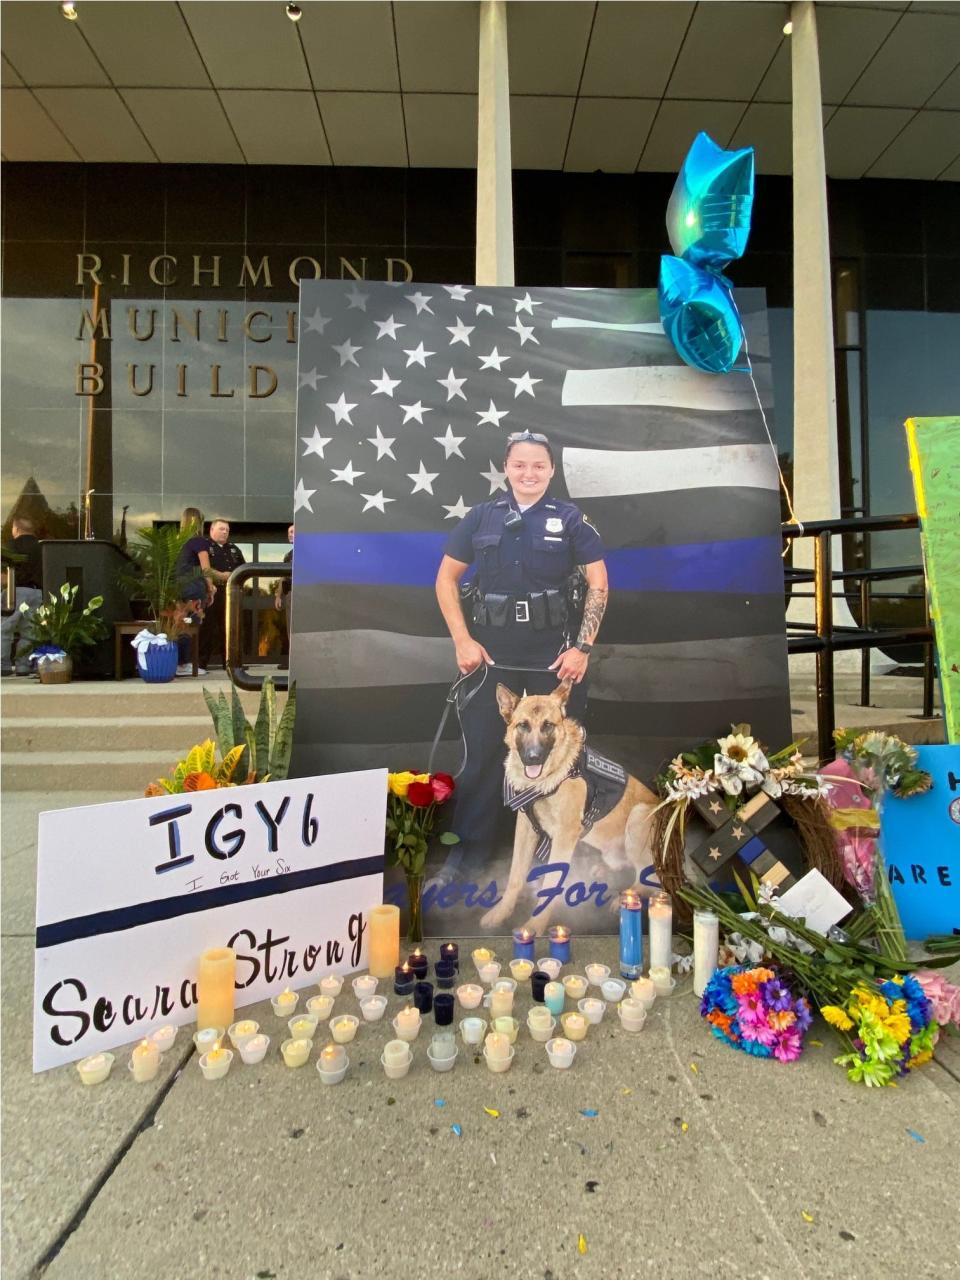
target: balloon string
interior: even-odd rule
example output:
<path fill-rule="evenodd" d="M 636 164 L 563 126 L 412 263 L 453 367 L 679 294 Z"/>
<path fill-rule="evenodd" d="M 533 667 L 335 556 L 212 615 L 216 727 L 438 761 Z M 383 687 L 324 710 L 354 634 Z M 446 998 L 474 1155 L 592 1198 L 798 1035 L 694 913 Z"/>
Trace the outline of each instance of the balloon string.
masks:
<path fill-rule="evenodd" d="M 772 437 L 764 407 L 757 387 L 745 328 L 741 319 L 741 329 L 744 353 L 746 360 L 747 370 L 757 403 L 770 447 L 772 451 L 777 469 L 781 489 L 784 496 L 789 514 L 788 524 L 796 525 L 801 536 L 804 530 L 803 522 L 796 516 L 791 497 L 783 472 L 780 466 L 778 453 Z M 788 543 L 780 554 L 785 558 L 789 549 Z"/>

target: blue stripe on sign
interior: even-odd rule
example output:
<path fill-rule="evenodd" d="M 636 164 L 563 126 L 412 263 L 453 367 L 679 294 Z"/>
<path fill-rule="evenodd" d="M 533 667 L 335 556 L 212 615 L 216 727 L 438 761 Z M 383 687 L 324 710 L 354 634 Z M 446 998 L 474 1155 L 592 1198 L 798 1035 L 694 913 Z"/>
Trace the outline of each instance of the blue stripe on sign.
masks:
<path fill-rule="evenodd" d="M 85 915 L 39 926 L 36 932 L 36 948 L 44 948 L 106 933 L 116 932 L 211 909 L 291 892 L 310 887 L 383 873 L 386 859 L 381 855 L 368 858 L 348 860 L 242 884 L 237 883 L 197 892 Z"/>
<path fill-rule="evenodd" d="M 780 534 L 765 537 L 664 546 L 623 548 L 607 551 L 606 560 L 612 590 L 773 594 L 784 591 Z M 337 584 L 432 587 L 448 536 L 437 532 L 391 532 L 387 533 L 314 533 L 297 535 L 296 585 Z"/>

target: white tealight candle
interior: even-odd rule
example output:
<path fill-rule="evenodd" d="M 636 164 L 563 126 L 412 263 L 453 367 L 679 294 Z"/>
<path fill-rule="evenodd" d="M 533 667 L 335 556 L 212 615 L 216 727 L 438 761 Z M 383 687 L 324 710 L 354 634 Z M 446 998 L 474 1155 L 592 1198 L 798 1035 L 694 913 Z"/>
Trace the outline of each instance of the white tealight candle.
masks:
<path fill-rule="evenodd" d="M 578 1007 L 580 1011 L 586 1018 L 589 1023 L 594 1024 L 599 1024 L 603 1017 L 606 1006 L 604 1001 L 596 998 L 583 998 L 578 1003 Z"/>
<path fill-rule="evenodd" d="M 528 1024 L 537 1027 L 542 1027 L 549 1026 L 552 1020 L 552 1016 L 549 1010 L 543 1006 L 538 1005 L 531 1008 L 528 1014 Z"/>
<path fill-rule="evenodd" d="M 321 1051 L 319 1057 L 320 1069 L 325 1072 L 333 1072 L 341 1069 L 346 1062 L 346 1051 L 342 1044 L 328 1044 Z"/>
<path fill-rule="evenodd" d="M 549 1051 L 552 1057 L 559 1059 L 568 1059 L 572 1058 L 575 1051 L 574 1045 L 567 1038 L 557 1037 L 550 1042 Z"/>
<path fill-rule="evenodd" d="M 204 1028 L 197 1031 L 193 1037 L 198 1054 L 202 1054 L 208 1051 L 214 1047 L 222 1037 L 223 1031 L 218 1028 Z"/>
<path fill-rule="evenodd" d="M 460 1003 L 463 1008 L 472 1009 L 478 1007 L 483 997 L 483 988 L 476 984 L 463 984 L 457 988 L 456 994 Z"/>
<path fill-rule="evenodd" d="M 587 1019 L 580 1013 L 569 1012 L 562 1017 L 561 1022 L 565 1035 L 570 1041 L 580 1041 L 584 1039 L 587 1033 Z"/>
<path fill-rule="evenodd" d="M 327 995 L 318 995 L 310 998 L 307 1002 L 306 1007 L 309 1013 L 315 1016 L 319 1022 L 328 1020 L 332 1010 L 334 1002 L 334 997 Z"/>
<path fill-rule="evenodd" d="M 385 1063 L 389 1065 L 399 1065 L 407 1061 L 411 1052 L 409 1044 L 401 1040 L 393 1040 L 386 1043 L 383 1053 Z"/>
<path fill-rule="evenodd" d="M 561 961 L 552 957 L 544 957 L 537 961 L 537 967 L 542 971 L 548 974 L 551 980 L 555 980 L 559 974 L 562 967 Z"/>
<path fill-rule="evenodd" d="M 472 952 L 472 957 L 474 964 L 478 971 L 481 966 L 494 960 L 495 956 L 494 952 L 486 948 L 478 948 Z"/>
<path fill-rule="evenodd" d="M 281 1052 L 287 1067 L 293 1069 L 304 1066 L 308 1060 L 312 1045 L 312 1041 L 307 1039 L 287 1039 L 281 1045 Z"/>
<path fill-rule="evenodd" d="M 478 1017 L 469 1017 L 460 1021 L 460 1029 L 465 1044 L 478 1045 L 482 1043 L 486 1029 L 486 1025 L 483 1019 Z"/>
<path fill-rule="evenodd" d="M 292 1015 L 297 1005 L 299 999 L 299 995 L 287 988 L 281 993 L 272 999 L 272 1003 L 275 1013 L 279 1016 L 288 1016 Z"/>
<path fill-rule="evenodd" d="M 135 1082 L 140 1083 L 151 1082 L 156 1076 L 159 1068 L 160 1058 L 160 1053 L 156 1044 L 149 1040 L 143 1040 L 132 1052 L 130 1066 Z"/>
<path fill-rule="evenodd" d="M 320 993 L 335 999 L 341 991 L 343 978 L 333 975 L 328 975 L 322 978 L 318 984 Z"/>
<path fill-rule="evenodd" d="M 338 1044 L 350 1043 L 355 1037 L 359 1023 L 358 1019 L 351 1015 L 341 1015 L 331 1021 L 329 1025 L 334 1041 Z"/>
<path fill-rule="evenodd" d="M 586 977 L 591 985 L 600 986 L 610 975 L 610 968 L 604 964 L 592 963 L 585 966 Z"/>
<path fill-rule="evenodd" d="M 378 979 L 370 975 L 364 975 L 353 980 L 352 986 L 355 994 L 360 1003 L 376 994 Z"/>
<path fill-rule="evenodd" d="M 490 961 L 483 964 L 478 967 L 478 974 L 482 983 L 491 985 L 498 979 L 501 968 L 500 962 Z"/>
<path fill-rule="evenodd" d="M 525 959 L 516 959 L 510 962 L 510 970 L 513 977 L 518 983 L 529 981 L 534 969 L 534 965 L 532 961 Z"/>
<path fill-rule="evenodd" d="M 270 1038 L 264 1034 L 259 1033 L 245 1041 L 239 1050 L 243 1064 L 252 1065 L 260 1063 L 266 1055 L 270 1042 Z"/>
<path fill-rule="evenodd" d="M 199 1059 L 199 1065 L 204 1078 L 208 1081 L 214 1081 L 224 1078 L 229 1071 L 233 1058 L 232 1051 L 222 1048 L 219 1044 Z"/>
<path fill-rule="evenodd" d="M 167 1052 L 172 1046 L 176 1038 L 178 1027 L 168 1024 L 152 1032 L 149 1037 L 157 1046 L 161 1054 Z"/>
<path fill-rule="evenodd" d="M 493 1031 L 487 1035 L 485 1041 L 485 1047 L 487 1058 L 494 1062 L 505 1060 L 509 1056 L 510 1045 L 508 1036 L 500 1032 Z"/>
<path fill-rule="evenodd" d="M 312 1014 L 300 1015 L 290 1020 L 288 1024 L 289 1035 L 295 1040 L 302 1039 L 312 1040 L 318 1024 L 316 1016 Z"/>
<path fill-rule="evenodd" d="M 654 966 L 649 971 L 649 976 L 657 995 L 669 995 L 673 988 L 674 984 L 671 974 L 670 969 L 665 966 Z"/>
<path fill-rule="evenodd" d="M 563 977 L 563 983 L 566 994 L 570 999 L 577 1000 L 583 998 L 586 994 L 588 983 L 587 978 L 581 975 L 573 974 Z"/>
<path fill-rule="evenodd" d="M 512 991 L 495 990 L 491 993 L 490 1004 L 490 1012 L 492 1020 L 505 1016 L 509 1016 L 512 1012 L 514 996 Z"/>
<path fill-rule="evenodd" d="M 656 989 L 652 980 L 647 977 L 640 977 L 631 984 L 631 996 L 638 1001 L 647 1009 L 651 1008 L 656 998 Z"/>
<path fill-rule="evenodd" d="M 84 1086 L 92 1086 L 104 1082 L 109 1076 L 115 1056 L 106 1052 L 101 1052 L 86 1058 L 77 1063 L 77 1070 Z"/>
<path fill-rule="evenodd" d="M 259 1032 L 259 1024 L 254 1020 L 244 1020 L 233 1023 L 228 1032 L 231 1042 L 237 1050 L 241 1049 L 246 1042 Z"/>

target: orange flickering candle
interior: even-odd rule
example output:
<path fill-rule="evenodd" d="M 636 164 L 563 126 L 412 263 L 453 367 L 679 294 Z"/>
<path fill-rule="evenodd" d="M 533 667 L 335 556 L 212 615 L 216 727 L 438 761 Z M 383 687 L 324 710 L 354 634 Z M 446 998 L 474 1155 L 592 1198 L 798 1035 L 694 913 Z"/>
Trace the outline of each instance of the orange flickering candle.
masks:
<path fill-rule="evenodd" d="M 197 1021 L 200 1028 L 216 1027 L 224 1029 L 230 1026 L 234 1020 L 235 975 L 236 958 L 234 950 L 226 947 L 207 950 L 201 954 L 197 983 L 198 996 L 197 1009 Z"/>
<path fill-rule="evenodd" d="M 388 904 L 382 904 L 373 908 L 370 914 L 369 927 L 370 931 L 368 968 L 371 975 L 378 978 L 386 978 L 392 976 L 395 968 L 399 963 L 400 941 L 400 914 L 399 907 Z"/>

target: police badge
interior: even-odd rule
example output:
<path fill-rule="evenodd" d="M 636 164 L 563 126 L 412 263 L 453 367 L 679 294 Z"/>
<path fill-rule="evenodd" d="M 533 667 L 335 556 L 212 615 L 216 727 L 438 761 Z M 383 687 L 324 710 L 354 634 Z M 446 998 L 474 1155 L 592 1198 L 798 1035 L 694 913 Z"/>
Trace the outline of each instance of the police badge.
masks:
<path fill-rule="evenodd" d="M 547 532 L 554 533 L 561 532 L 563 528 L 563 522 L 561 518 L 555 517 L 549 517 L 545 523 L 545 528 Z"/>

